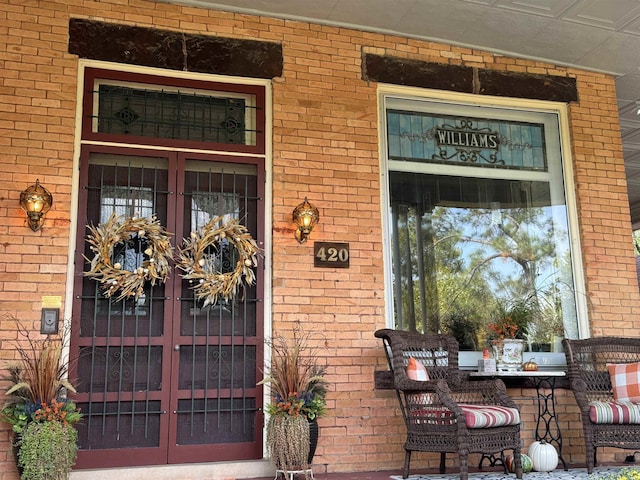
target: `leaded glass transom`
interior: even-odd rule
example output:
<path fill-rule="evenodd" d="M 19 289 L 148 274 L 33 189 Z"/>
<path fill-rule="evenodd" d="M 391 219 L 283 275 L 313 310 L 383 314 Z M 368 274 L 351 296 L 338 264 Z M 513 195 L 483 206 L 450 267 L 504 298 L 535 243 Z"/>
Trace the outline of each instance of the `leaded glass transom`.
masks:
<path fill-rule="evenodd" d="M 153 88 L 137 84 L 129 84 L 125 85 L 100 83 L 94 92 L 97 96 L 98 113 L 94 117 L 94 131 L 100 133 L 164 139 L 195 141 L 239 145 L 256 145 L 255 114 L 255 99 L 253 95 L 239 95 L 226 92 L 204 92 L 185 89 L 171 90 Z"/>

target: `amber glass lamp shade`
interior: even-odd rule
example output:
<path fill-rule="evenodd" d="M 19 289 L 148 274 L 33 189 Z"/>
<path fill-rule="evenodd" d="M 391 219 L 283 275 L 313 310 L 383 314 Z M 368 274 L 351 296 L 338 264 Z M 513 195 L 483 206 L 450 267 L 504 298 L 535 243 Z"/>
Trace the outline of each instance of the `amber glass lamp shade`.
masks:
<path fill-rule="evenodd" d="M 39 230 L 43 223 L 45 214 L 50 210 L 53 202 L 53 198 L 49 191 L 45 188 L 36 180 L 35 184 L 30 186 L 20 193 L 20 205 L 27 215 L 30 228 L 34 231 Z"/>
<path fill-rule="evenodd" d="M 299 243 L 304 243 L 319 220 L 319 212 L 317 208 L 308 202 L 307 198 L 305 197 L 304 201 L 298 205 L 296 207 L 293 211 L 293 221 L 296 225 L 295 237 Z"/>

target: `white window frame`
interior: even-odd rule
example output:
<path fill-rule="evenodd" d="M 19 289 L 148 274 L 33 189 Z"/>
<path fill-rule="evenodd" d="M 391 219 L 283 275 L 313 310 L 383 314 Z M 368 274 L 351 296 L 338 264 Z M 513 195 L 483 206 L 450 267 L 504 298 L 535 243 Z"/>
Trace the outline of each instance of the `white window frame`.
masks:
<path fill-rule="evenodd" d="M 574 283 L 576 290 L 576 309 L 578 333 L 580 338 L 589 337 L 589 323 L 579 229 L 573 170 L 573 160 L 571 155 L 567 105 L 555 102 L 482 96 L 380 84 L 378 88 L 378 113 L 381 183 L 381 209 L 383 226 L 383 246 L 385 274 L 385 310 L 387 327 L 394 328 L 394 309 L 391 248 L 391 230 L 388 213 L 390 206 L 389 171 L 421 172 L 451 174 L 454 170 L 458 173 L 473 168 L 473 176 L 491 178 L 508 178 L 511 174 L 504 170 L 481 169 L 476 167 L 424 164 L 389 160 L 387 155 L 386 108 L 402 109 L 404 105 L 413 110 L 422 103 L 429 102 L 429 112 L 451 113 L 471 117 L 503 118 L 509 120 L 524 119 L 532 114 L 551 114 L 557 117 L 558 134 L 547 137 L 547 144 L 552 144 L 549 150 L 555 149 L 560 152 L 562 168 L 552 171 L 554 162 L 549 158 L 549 172 L 528 172 L 528 177 L 547 181 L 550 175 L 562 173 L 567 214 Z M 525 352 L 525 361 L 533 357 L 543 367 L 557 367 L 566 364 L 564 353 Z M 460 352 L 460 365 L 463 369 L 477 367 L 477 360 L 483 357 L 481 352 Z M 388 107 L 389 99 L 393 99 L 393 107 Z M 540 124 L 540 115 L 535 121 Z"/>

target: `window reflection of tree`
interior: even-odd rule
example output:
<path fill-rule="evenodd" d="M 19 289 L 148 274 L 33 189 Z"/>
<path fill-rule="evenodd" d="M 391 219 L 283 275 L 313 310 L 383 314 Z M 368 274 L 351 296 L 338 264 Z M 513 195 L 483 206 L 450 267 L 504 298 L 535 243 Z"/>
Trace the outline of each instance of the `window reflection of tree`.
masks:
<path fill-rule="evenodd" d="M 527 337 L 531 343 L 549 342 L 554 331 L 573 328 L 576 324 L 575 305 L 566 219 L 560 211 L 562 206 L 553 205 L 548 182 L 499 179 L 482 179 L 392 172 L 391 177 L 391 216 L 396 315 L 397 324 L 409 330 L 459 332 L 465 346 L 476 349 L 483 338 L 484 325 L 499 314 L 501 309 L 518 302 L 526 303 L 535 319 L 530 324 Z"/>

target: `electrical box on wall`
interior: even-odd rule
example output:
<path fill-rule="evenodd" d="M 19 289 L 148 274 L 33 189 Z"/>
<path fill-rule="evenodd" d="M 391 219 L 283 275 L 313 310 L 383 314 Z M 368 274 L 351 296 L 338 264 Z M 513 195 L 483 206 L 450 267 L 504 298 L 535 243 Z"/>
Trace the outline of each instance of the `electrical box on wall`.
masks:
<path fill-rule="evenodd" d="M 54 334 L 58 333 L 59 313 L 59 308 L 42 308 L 41 319 L 41 334 Z"/>

